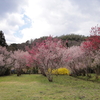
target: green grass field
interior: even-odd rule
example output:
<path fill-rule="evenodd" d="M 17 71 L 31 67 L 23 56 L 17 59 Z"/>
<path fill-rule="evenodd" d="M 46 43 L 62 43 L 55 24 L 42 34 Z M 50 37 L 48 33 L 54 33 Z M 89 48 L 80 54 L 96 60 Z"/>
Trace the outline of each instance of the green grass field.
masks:
<path fill-rule="evenodd" d="M 0 77 L 0 100 L 100 100 L 100 83 L 99 83 L 88 81 L 83 80 L 79 79 L 69 76 L 66 75 L 54 76 L 54 81 L 52 82 L 48 82 L 47 78 L 41 75 L 23 75 L 19 77 L 15 76 L 17 75 L 11 75 L 13 76 L 8 76 Z"/>

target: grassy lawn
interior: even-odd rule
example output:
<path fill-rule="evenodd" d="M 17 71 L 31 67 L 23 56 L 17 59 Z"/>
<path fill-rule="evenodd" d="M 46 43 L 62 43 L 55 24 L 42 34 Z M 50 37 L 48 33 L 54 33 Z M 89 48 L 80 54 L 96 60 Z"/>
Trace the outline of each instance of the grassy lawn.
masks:
<path fill-rule="evenodd" d="M 0 77 L 0 100 L 100 100 L 100 83 L 99 83 L 88 81 L 83 80 L 75 78 L 70 76 L 64 75 L 58 76 L 54 76 L 54 82 L 48 82 L 47 78 L 41 75 L 23 75 L 19 77 L 15 76 L 17 75 L 14 75 L 10 76 Z"/>

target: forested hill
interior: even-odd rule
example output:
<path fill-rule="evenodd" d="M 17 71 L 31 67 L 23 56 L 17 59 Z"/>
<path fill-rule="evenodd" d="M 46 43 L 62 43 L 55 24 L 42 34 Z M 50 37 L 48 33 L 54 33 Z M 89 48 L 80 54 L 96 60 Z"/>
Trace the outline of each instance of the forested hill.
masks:
<path fill-rule="evenodd" d="M 67 35 L 63 35 L 58 37 L 54 37 L 54 38 L 58 38 L 64 41 L 67 40 L 68 40 L 68 46 L 70 47 L 74 45 L 80 45 L 82 41 L 83 41 L 88 37 L 86 37 L 82 35 L 71 34 Z M 24 43 L 18 44 L 14 43 L 9 46 L 8 45 L 8 50 L 14 50 L 12 51 L 20 49 L 23 50 L 25 50 L 25 46 L 32 46 L 30 45 L 37 43 L 35 42 L 39 42 L 47 38 L 47 36 L 43 36 L 45 37 L 41 37 L 37 39 L 32 40 L 34 39 L 28 40 Z"/>
<path fill-rule="evenodd" d="M 68 40 L 68 43 L 69 47 L 74 46 L 72 45 L 77 45 L 77 46 L 81 44 L 81 42 L 83 42 L 87 37 L 82 35 L 70 34 L 68 35 L 63 35 L 57 38 L 59 38 L 63 40 Z"/>

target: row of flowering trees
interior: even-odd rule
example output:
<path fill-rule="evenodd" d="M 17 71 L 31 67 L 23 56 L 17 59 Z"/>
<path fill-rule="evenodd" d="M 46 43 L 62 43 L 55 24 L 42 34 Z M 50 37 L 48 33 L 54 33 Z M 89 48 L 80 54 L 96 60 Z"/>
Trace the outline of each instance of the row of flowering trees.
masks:
<path fill-rule="evenodd" d="M 83 42 L 82 42 L 80 46 L 74 46 L 70 47 L 70 48 L 65 46 L 64 43 L 66 44 L 67 40 L 66 42 L 64 42 L 61 40 L 50 36 L 44 40 L 35 44 L 34 44 L 30 47 L 32 48 L 26 47 L 26 51 L 19 50 L 12 52 L 8 52 L 6 48 L 4 47 L 0 47 L 0 75 L 5 75 L 5 73 L 10 72 L 10 71 L 13 67 L 16 71 L 17 73 L 17 76 L 21 75 L 21 71 L 27 67 L 38 67 L 38 68 L 44 76 L 46 76 L 51 83 L 53 80 L 52 70 L 58 69 L 59 68 L 64 67 L 70 70 L 70 75 L 78 76 L 79 75 L 85 75 L 89 77 L 90 77 L 90 74 L 88 73 L 94 72 L 96 73 L 96 77 L 97 79 L 100 72 L 100 35 L 100 29 L 97 25 L 96 27 L 91 28 L 91 31 L 92 35 Z"/>
<path fill-rule="evenodd" d="M 97 25 L 96 27 L 92 27 L 91 30 L 92 35 L 83 42 L 82 42 L 80 46 L 73 46 L 69 48 L 64 46 L 62 41 L 61 40 L 55 39 L 51 37 L 49 37 L 45 40 L 39 43 L 39 42 L 34 45 L 33 46 L 31 49 L 28 49 L 29 55 L 30 53 L 29 62 L 30 62 L 29 66 L 31 66 L 30 64 L 31 64 L 35 63 L 39 68 L 41 72 L 44 76 L 47 76 L 48 80 L 51 81 L 53 80 L 52 74 L 52 70 L 61 67 L 65 67 L 70 70 L 71 74 L 72 75 L 76 76 L 81 75 L 85 75 L 89 77 L 91 77 L 89 73 L 94 72 L 96 73 L 96 78 L 98 78 L 98 74 L 100 73 L 100 56 L 99 58 L 100 52 L 100 35 L 99 37 L 100 31 L 99 33 L 100 29 Z M 48 70 L 49 69 L 51 70 Z"/>
<path fill-rule="evenodd" d="M 91 28 L 91 33 L 90 37 L 87 38 L 86 41 L 82 42 L 80 46 L 75 48 L 76 47 L 72 47 L 68 49 L 71 54 L 72 51 L 71 57 L 73 58 L 69 61 L 69 65 L 74 75 L 88 75 L 86 76 L 90 77 L 92 76 L 88 74 L 92 72 L 94 72 L 96 74 L 96 78 L 97 80 L 100 73 L 100 27 L 96 26 Z M 78 54 L 78 58 L 77 56 Z"/>
<path fill-rule="evenodd" d="M 9 75 L 11 71 L 12 67 L 15 71 L 16 69 L 17 75 L 17 76 L 21 75 L 21 72 L 22 68 L 25 68 L 28 62 L 27 58 L 25 57 L 30 55 L 29 54 L 26 50 L 26 52 L 20 50 L 12 52 L 10 51 L 9 53 L 6 48 L 7 47 L 1 47 L 0 45 L 0 76 L 5 75 Z"/>
<path fill-rule="evenodd" d="M 50 37 L 52 36 L 48 37 L 45 41 L 44 39 L 42 42 L 39 42 L 32 46 L 32 48 L 27 48 L 27 49 L 26 53 L 25 51 L 18 50 L 13 52 L 10 51 L 9 53 L 5 47 L 0 47 L 0 59 L 1 57 L 0 64 L 1 62 L 0 67 L 0 69 L 4 69 L 0 71 L 1 75 L 5 75 L 7 69 L 11 70 L 12 68 L 17 71 L 17 76 L 21 75 L 21 73 L 22 69 L 23 69 L 28 66 L 28 67 L 37 66 L 43 75 L 47 77 L 49 81 L 52 81 L 53 79 L 52 74 L 52 70 L 55 69 L 62 67 L 66 64 L 66 62 L 69 58 L 69 57 L 65 55 L 68 55 L 66 51 L 66 47 L 63 44 L 61 40 L 54 38 Z"/>

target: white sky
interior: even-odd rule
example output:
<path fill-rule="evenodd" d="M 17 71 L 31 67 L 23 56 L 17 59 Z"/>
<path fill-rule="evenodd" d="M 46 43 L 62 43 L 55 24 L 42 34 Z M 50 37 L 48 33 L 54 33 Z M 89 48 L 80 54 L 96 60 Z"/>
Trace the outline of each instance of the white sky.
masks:
<path fill-rule="evenodd" d="M 100 0 L 0 0 L 0 31 L 1 29 L 4 33 L 6 41 L 8 44 L 11 43 L 20 43 L 25 42 L 28 40 L 38 38 L 44 36 L 48 36 L 50 35 L 55 36 L 59 36 L 74 33 L 74 34 L 89 35 L 90 28 L 93 26 L 95 26 L 100 23 Z"/>

